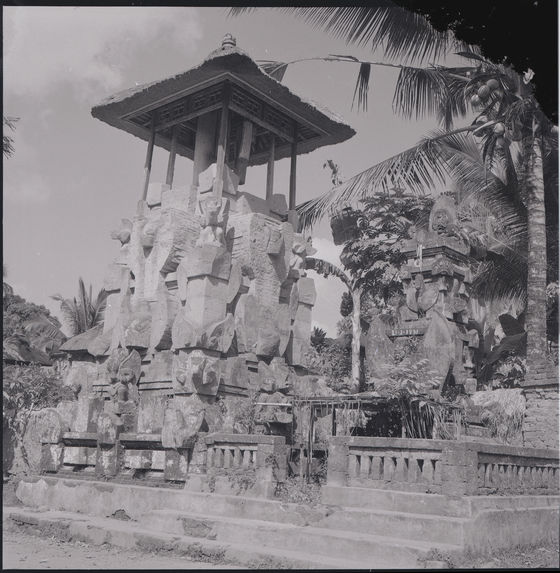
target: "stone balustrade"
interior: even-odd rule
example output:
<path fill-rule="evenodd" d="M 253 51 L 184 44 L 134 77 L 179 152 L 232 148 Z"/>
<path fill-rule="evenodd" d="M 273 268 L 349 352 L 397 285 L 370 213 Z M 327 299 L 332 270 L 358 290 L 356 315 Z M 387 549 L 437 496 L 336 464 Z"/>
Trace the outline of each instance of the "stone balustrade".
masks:
<path fill-rule="evenodd" d="M 329 452 L 327 481 L 329 485 L 366 487 L 452 495 L 523 494 L 554 494 L 559 492 L 559 451 L 455 441 L 366 437 L 332 437 L 329 443 Z"/>
<path fill-rule="evenodd" d="M 206 459 L 206 475 L 212 478 L 218 478 L 218 490 L 231 489 L 232 476 L 252 478 L 250 489 L 256 494 L 270 496 L 279 482 L 285 481 L 287 474 L 287 463 L 285 438 L 278 436 L 215 433 L 206 437 L 207 454 Z"/>

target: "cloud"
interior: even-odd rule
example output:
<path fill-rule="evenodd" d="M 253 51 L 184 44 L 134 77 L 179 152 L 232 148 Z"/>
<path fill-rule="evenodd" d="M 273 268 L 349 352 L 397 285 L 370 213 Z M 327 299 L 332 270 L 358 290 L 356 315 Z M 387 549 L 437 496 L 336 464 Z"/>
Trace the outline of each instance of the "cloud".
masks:
<path fill-rule="evenodd" d="M 23 205 L 41 205 L 47 202 L 51 195 L 45 176 L 40 174 L 37 148 L 24 137 L 23 138 L 21 125 L 13 134 L 15 152 L 12 157 L 3 159 L 3 199 L 8 202 Z"/>
<path fill-rule="evenodd" d="M 338 246 L 334 244 L 334 242 L 327 238 L 321 238 L 313 237 L 313 246 L 317 251 L 314 257 L 323 259 L 338 266 L 342 267 L 340 260 L 340 254 L 342 251 L 342 245 Z"/>
<path fill-rule="evenodd" d="M 195 8 L 121 7 L 4 7 L 4 90 L 15 95 L 39 96 L 60 86 L 61 82 L 67 83 L 79 92 L 94 90 L 106 92 L 121 87 L 124 66 L 138 48 L 163 37 L 186 49 L 193 48 L 201 36 L 201 29 Z"/>

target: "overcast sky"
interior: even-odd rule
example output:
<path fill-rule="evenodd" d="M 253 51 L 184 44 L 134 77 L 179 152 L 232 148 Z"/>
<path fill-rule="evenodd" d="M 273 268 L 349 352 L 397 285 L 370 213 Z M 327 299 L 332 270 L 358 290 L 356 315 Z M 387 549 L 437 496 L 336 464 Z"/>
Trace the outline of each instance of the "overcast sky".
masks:
<path fill-rule="evenodd" d="M 14 135 L 15 155 L 4 162 L 3 201 L 4 262 L 8 272 L 7 279 L 16 293 L 59 314 L 58 304 L 48 297 L 54 293 L 75 297 L 80 276 L 96 290 L 102 287 L 105 268 L 118 253 L 119 243 L 110 239 L 110 231 L 118 227 L 121 218 L 132 218 L 141 195 L 146 143 L 91 117 L 90 108 L 108 95 L 134 85 L 161 79 L 198 65 L 220 42 L 227 31 L 237 37 L 237 45 L 255 59 L 285 60 L 342 53 L 380 61 L 382 56 L 346 45 L 290 16 L 268 10 L 230 19 L 225 8 L 51 7 L 4 7 L 3 12 L 4 115 L 19 117 Z M 345 119 L 358 134 L 343 144 L 323 148 L 299 158 L 297 174 L 298 203 L 326 192 L 330 187 L 330 172 L 322 167 L 327 158 L 336 161 L 345 179 L 412 145 L 436 125 L 433 118 L 411 123 L 393 114 L 391 104 L 397 71 L 387 68 L 373 69 L 367 114 L 350 110 L 358 64 L 308 62 L 290 66 L 282 82 L 301 96 L 319 102 Z M 342 286 L 334 279 L 316 278 L 318 297 L 313 322 L 335 337 Z M 313 231 L 317 255 L 336 262 L 339 249 L 333 245 L 328 222 L 324 222 Z M 264 196 L 265 167 L 249 169 L 245 190 Z M 278 162 L 275 174 L 275 192 L 288 191 L 288 159 Z M 152 181 L 164 181 L 167 158 L 165 150 L 155 150 Z M 180 186 L 190 182 L 191 164 L 187 158 L 177 157 L 175 181 Z"/>

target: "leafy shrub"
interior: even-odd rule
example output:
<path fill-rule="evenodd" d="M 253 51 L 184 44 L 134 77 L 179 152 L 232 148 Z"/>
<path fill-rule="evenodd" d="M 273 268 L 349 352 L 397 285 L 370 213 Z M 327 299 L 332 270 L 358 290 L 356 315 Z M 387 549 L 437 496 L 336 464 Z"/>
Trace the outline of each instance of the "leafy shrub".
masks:
<path fill-rule="evenodd" d="M 14 447 L 19 449 L 26 464 L 27 460 L 26 454 L 22 444 L 23 437 L 32 413 L 43 408 L 54 407 L 63 400 L 69 400 L 76 399 L 71 388 L 62 384 L 62 380 L 56 375 L 52 369 L 48 369 L 35 365 L 3 365 L 3 428 L 14 436 Z"/>

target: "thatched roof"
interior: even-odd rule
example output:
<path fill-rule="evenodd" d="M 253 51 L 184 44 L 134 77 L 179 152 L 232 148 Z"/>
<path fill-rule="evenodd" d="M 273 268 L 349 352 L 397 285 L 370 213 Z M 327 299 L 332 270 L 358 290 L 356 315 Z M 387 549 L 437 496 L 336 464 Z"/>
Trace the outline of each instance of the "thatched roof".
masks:
<path fill-rule="evenodd" d="M 67 352 L 74 352 L 87 351 L 90 343 L 103 333 L 103 324 L 100 324 L 83 333 L 81 333 L 69 339 L 60 347 L 60 351 Z"/>
<path fill-rule="evenodd" d="M 128 89 L 111 96 L 92 108 L 93 116 L 113 126 L 128 132 L 146 141 L 150 139 L 149 119 L 151 111 L 212 86 L 222 83 L 227 80 L 294 121 L 298 126 L 298 154 L 310 152 L 319 147 L 346 141 L 356 132 L 339 117 L 328 110 L 300 97 L 262 70 L 252 58 L 235 46 L 225 45 L 214 51 L 199 65 L 169 78 Z M 162 131 L 156 135 L 155 144 L 169 150 L 170 146 L 169 134 Z M 193 150 L 187 142 L 179 140 L 177 153 L 193 159 Z M 276 160 L 290 156 L 290 145 L 282 143 L 276 147 Z M 258 154 L 249 164 L 265 164 L 268 158 Z"/>

